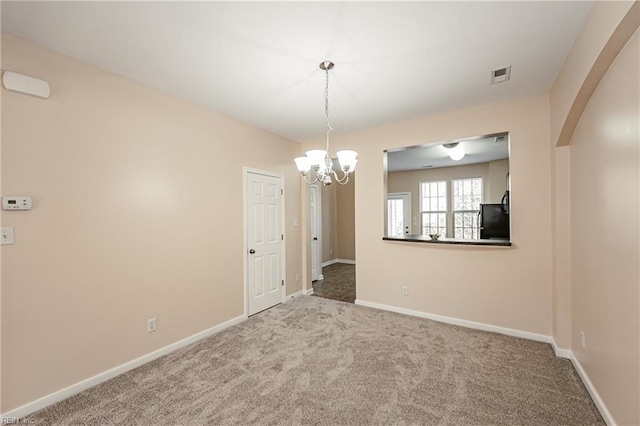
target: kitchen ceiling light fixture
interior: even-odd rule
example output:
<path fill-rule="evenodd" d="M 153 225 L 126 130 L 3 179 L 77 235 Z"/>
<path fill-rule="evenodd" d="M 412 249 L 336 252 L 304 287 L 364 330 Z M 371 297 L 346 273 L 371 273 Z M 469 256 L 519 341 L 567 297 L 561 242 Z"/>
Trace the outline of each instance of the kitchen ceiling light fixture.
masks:
<path fill-rule="evenodd" d="M 325 71 L 326 81 L 324 94 L 325 98 L 326 134 L 326 150 L 310 150 L 306 152 L 306 156 L 295 158 L 295 162 L 298 169 L 302 175 L 304 180 L 308 184 L 314 184 L 321 181 L 326 187 L 332 183 L 332 174 L 338 183 L 343 185 L 348 182 L 350 174 L 354 172 L 357 164 L 357 152 L 350 150 L 341 150 L 336 153 L 343 175 L 341 179 L 333 168 L 333 162 L 329 155 L 329 145 L 330 133 L 333 129 L 330 124 L 329 117 L 329 102 L 328 98 L 329 84 L 329 71 L 334 67 L 334 63 L 330 61 L 322 61 L 318 67 Z M 313 178 L 308 178 L 311 170 L 313 170 Z"/>
<path fill-rule="evenodd" d="M 456 142 L 454 143 L 447 143 L 442 145 L 446 150 L 449 157 L 454 161 L 459 161 L 463 159 L 465 155 L 465 153 L 463 147 L 458 143 L 460 142 Z"/>

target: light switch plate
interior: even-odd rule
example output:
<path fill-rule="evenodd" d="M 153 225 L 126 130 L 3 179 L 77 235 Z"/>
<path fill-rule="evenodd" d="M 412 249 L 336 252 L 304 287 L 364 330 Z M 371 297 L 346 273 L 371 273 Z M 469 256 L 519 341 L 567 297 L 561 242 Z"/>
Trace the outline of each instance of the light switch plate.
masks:
<path fill-rule="evenodd" d="M 14 231 L 13 227 L 8 227 L 4 228 L 1 228 L 0 239 L 0 245 L 9 245 L 14 244 Z"/>

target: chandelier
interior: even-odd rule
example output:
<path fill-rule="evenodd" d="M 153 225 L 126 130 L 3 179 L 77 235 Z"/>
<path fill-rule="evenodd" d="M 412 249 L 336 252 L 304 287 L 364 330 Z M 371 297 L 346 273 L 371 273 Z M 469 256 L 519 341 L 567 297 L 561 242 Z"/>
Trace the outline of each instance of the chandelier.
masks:
<path fill-rule="evenodd" d="M 328 98 L 329 88 L 329 71 L 334 67 L 334 63 L 329 61 L 322 61 L 318 67 L 325 71 L 326 81 L 324 94 L 325 98 L 326 134 L 326 150 L 310 150 L 306 152 L 306 156 L 295 158 L 295 162 L 298 169 L 302 175 L 304 180 L 308 184 L 313 184 L 317 182 L 322 182 L 326 187 L 332 183 L 332 176 L 338 183 L 343 185 L 348 182 L 350 174 L 354 172 L 357 164 L 357 152 L 350 150 L 341 150 L 336 153 L 339 165 L 342 172 L 342 177 L 339 177 L 337 172 L 333 168 L 333 162 L 329 154 L 329 145 L 330 133 L 333 129 L 330 124 L 329 117 L 329 102 Z"/>

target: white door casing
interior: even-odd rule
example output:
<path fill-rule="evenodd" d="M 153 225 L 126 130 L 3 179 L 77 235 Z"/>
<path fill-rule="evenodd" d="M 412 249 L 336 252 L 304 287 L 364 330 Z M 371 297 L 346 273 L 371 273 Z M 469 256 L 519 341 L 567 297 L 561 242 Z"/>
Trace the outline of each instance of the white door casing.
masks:
<path fill-rule="evenodd" d="M 314 185 L 315 186 L 310 186 L 310 218 L 311 240 L 311 277 L 312 281 L 323 279 L 321 271 L 321 264 L 322 264 L 320 256 L 321 252 L 320 247 L 321 222 L 320 213 L 320 204 L 319 200 L 320 192 L 319 187 Z"/>
<path fill-rule="evenodd" d="M 245 226 L 246 232 L 245 247 L 246 307 L 247 315 L 252 315 L 269 308 L 282 302 L 284 291 L 284 280 L 283 276 L 284 264 L 283 201 L 283 178 L 277 175 L 245 169 Z"/>

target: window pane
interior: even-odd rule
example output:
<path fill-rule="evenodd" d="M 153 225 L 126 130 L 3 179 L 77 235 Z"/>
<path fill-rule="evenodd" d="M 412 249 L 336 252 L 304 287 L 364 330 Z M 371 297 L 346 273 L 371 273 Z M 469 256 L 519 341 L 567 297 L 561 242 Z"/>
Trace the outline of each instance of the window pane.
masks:
<path fill-rule="evenodd" d="M 392 200 L 388 200 L 388 236 L 400 236 L 404 235 L 404 230 L 403 201 L 398 199 L 394 199 Z"/>
<path fill-rule="evenodd" d="M 446 196 L 440 196 L 442 197 L 438 197 L 438 209 L 436 210 L 442 211 L 446 211 L 447 209 L 447 201 Z"/>
<path fill-rule="evenodd" d="M 479 239 L 478 217 L 476 212 L 455 212 L 454 215 L 454 238 L 473 239 Z"/>
<path fill-rule="evenodd" d="M 439 183 L 438 195 L 442 197 L 446 197 L 446 183 L 447 182 L 443 181 Z"/>
<path fill-rule="evenodd" d="M 422 216 L 422 234 L 426 235 L 438 233 L 446 236 L 446 213 L 423 213 Z"/>

